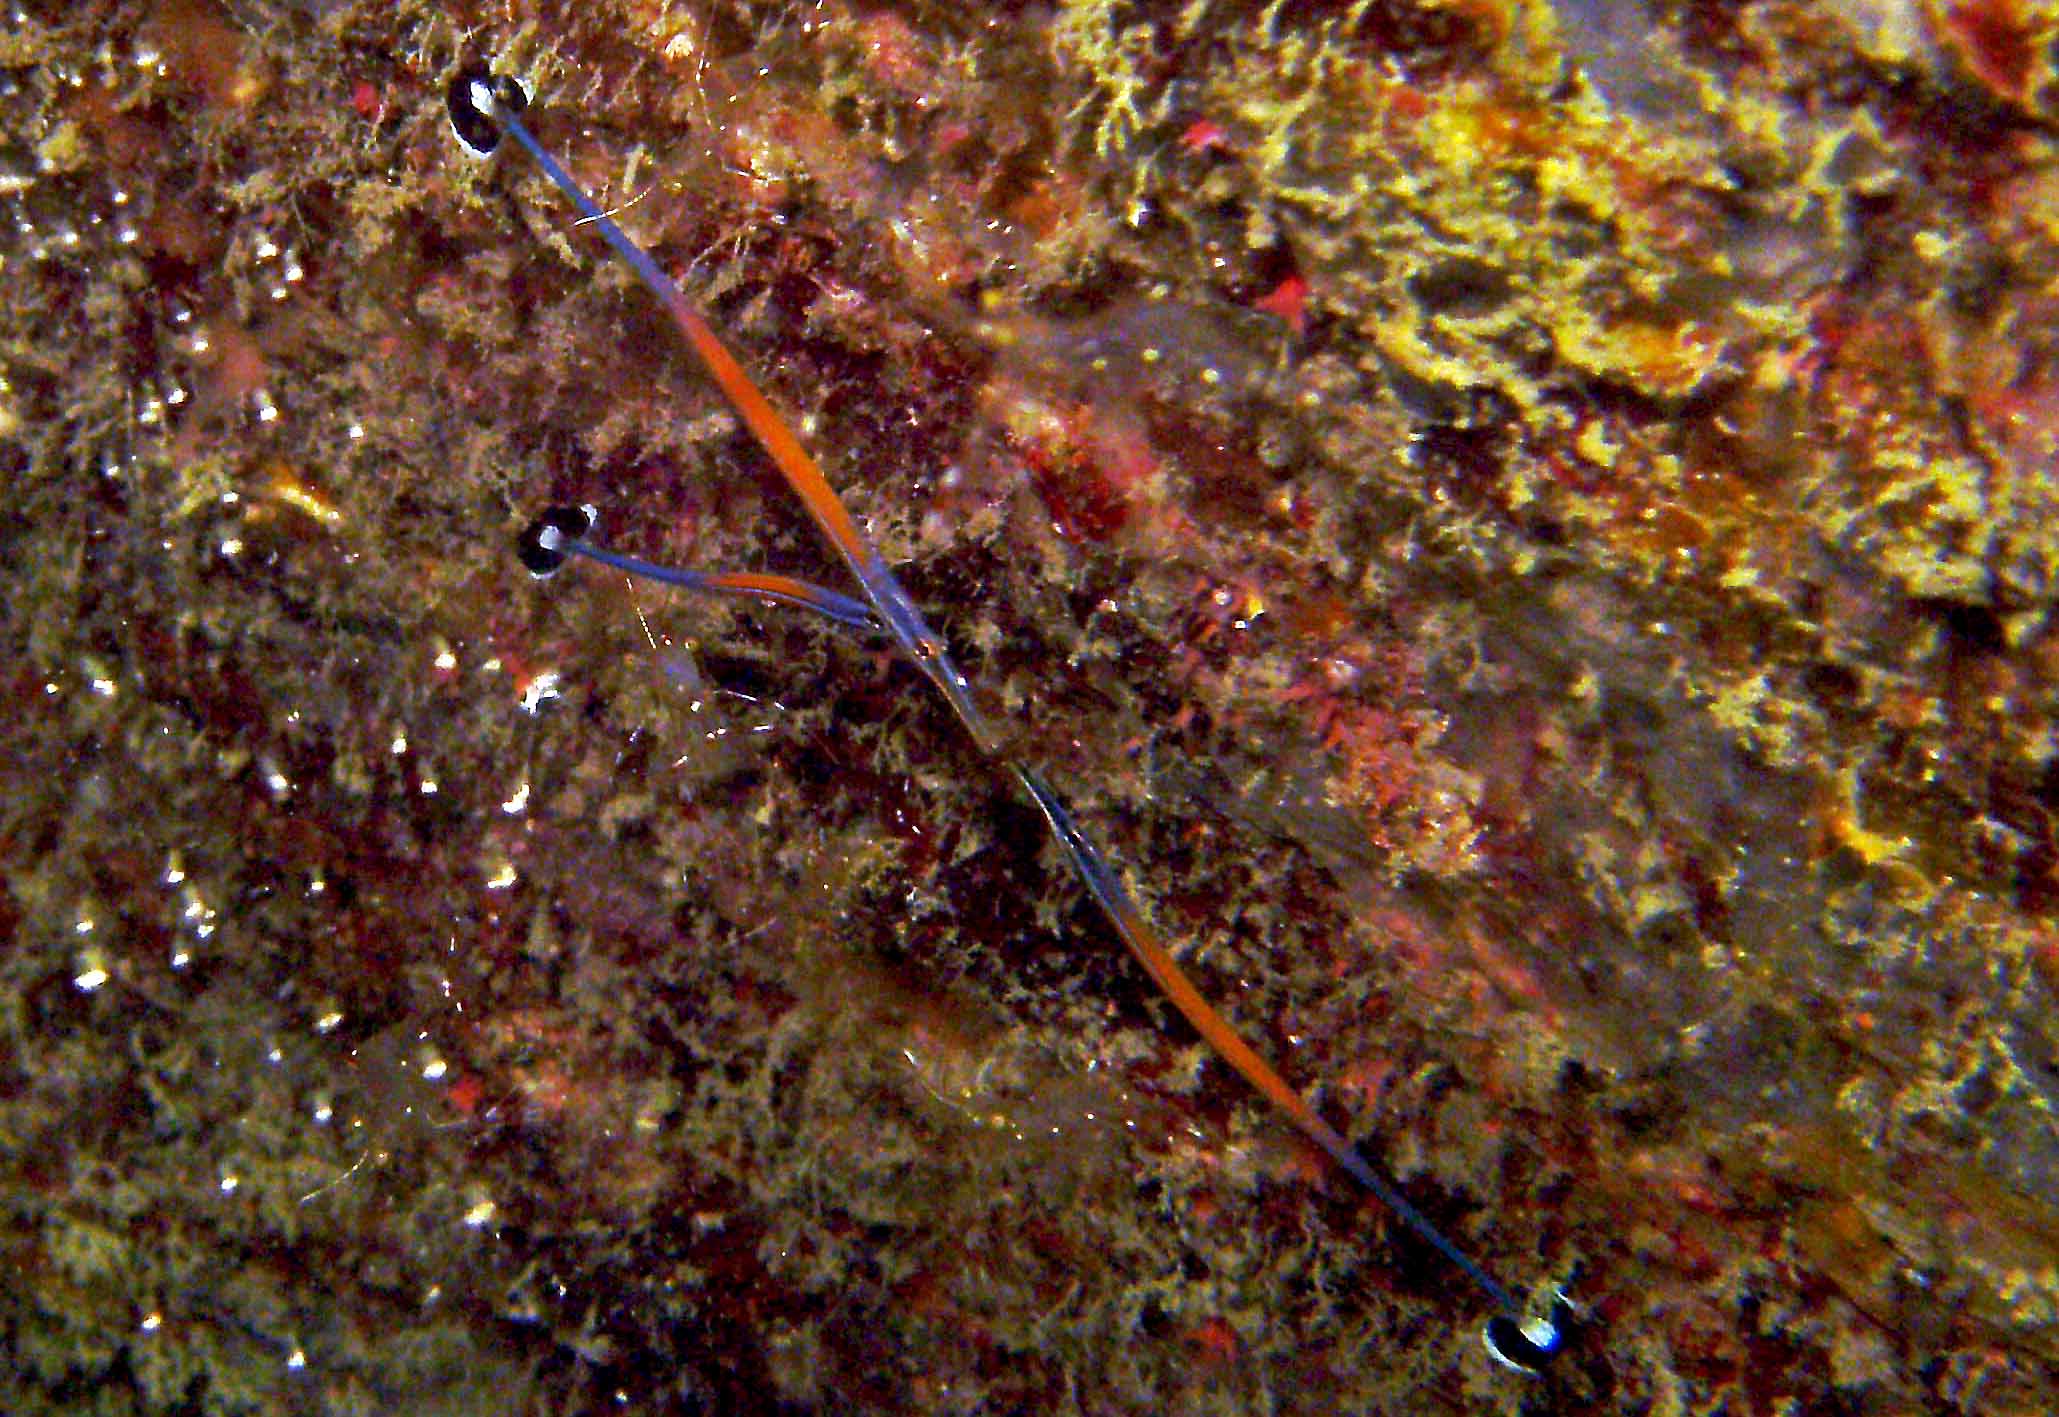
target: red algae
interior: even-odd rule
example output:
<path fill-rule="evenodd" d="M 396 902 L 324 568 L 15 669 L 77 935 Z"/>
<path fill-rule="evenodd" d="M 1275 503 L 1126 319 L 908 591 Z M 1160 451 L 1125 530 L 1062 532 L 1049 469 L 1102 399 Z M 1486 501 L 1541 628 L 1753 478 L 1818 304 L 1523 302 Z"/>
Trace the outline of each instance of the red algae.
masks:
<path fill-rule="evenodd" d="M 2041 76 L 2038 55 L 2041 29 L 2049 43 L 2051 22 L 2048 15 L 2041 24 L 2032 10 L 2011 0 L 1974 0 L 1937 6 L 1935 18 L 1945 44 L 1979 82 L 2000 97 L 2017 104 L 2027 104 L 2032 98 L 2031 87 L 2034 79 L 2051 77 L 2048 70 Z"/>

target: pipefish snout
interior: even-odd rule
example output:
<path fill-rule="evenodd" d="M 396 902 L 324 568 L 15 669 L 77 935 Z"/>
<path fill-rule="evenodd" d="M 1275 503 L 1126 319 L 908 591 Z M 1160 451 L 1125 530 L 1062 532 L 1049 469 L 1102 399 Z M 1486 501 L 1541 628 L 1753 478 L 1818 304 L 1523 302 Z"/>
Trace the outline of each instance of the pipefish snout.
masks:
<path fill-rule="evenodd" d="M 573 555 L 694 592 L 751 596 L 812 610 L 852 633 L 886 633 L 941 694 L 983 755 L 1010 774 L 1036 805 L 1073 873 L 1153 983 L 1217 1053 L 1359 1184 L 1473 1282 L 1499 1312 L 1483 1327 L 1483 1343 L 1495 1361 L 1525 1372 L 1538 1373 L 1564 1345 L 1574 1313 L 1563 1293 L 1552 1293 L 1545 1312 L 1533 1312 L 1408 1201 L 1395 1181 L 1367 1159 L 1287 1082 L 1203 996 L 1159 937 L 1115 866 L 1035 768 L 1023 761 L 982 712 L 953 656 L 856 523 L 810 454 L 678 287 L 541 145 L 521 118 L 530 96 L 519 82 L 475 65 L 454 76 L 447 94 L 451 128 L 468 151 L 485 158 L 510 135 L 668 311 L 686 342 L 859 582 L 865 602 L 782 576 L 678 570 L 613 552 L 592 539 L 593 509 L 553 507 L 524 532 L 517 550 L 532 574 L 549 575 Z"/>

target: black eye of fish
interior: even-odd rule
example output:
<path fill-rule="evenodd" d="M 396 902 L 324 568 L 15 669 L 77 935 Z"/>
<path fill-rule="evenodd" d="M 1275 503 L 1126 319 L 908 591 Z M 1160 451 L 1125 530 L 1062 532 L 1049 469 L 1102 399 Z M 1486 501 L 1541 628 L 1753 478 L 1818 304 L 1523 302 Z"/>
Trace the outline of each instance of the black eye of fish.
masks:
<path fill-rule="evenodd" d="M 1519 1320 L 1506 1313 L 1491 1318 L 1483 1330 L 1482 1338 L 1490 1357 L 1503 1365 L 1531 1375 L 1540 1374 L 1563 1347 L 1568 1330 L 1574 1319 L 1572 1305 L 1561 1292 L 1554 1295 L 1549 1319 Z"/>
<path fill-rule="evenodd" d="M 493 75 L 486 66 L 475 64 L 463 67 L 454 75 L 447 89 L 447 109 L 453 132 L 462 146 L 476 157 L 487 157 L 496 149 L 502 137 L 502 130 L 494 115 L 495 109 L 511 114 L 519 114 L 528 106 L 529 91 L 513 77 Z"/>
<path fill-rule="evenodd" d="M 517 540 L 517 555 L 524 567 L 536 578 L 543 579 L 555 573 L 574 550 L 566 542 L 585 536 L 594 523 L 594 511 L 588 507 L 555 506 L 548 509 L 528 525 Z"/>

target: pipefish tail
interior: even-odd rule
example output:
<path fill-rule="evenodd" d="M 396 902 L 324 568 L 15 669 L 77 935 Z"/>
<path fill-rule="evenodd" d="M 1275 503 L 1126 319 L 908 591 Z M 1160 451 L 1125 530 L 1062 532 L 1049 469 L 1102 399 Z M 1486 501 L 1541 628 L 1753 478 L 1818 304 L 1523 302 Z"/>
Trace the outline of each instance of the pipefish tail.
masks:
<path fill-rule="evenodd" d="M 522 557 L 532 571 L 548 575 L 569 553 L 692 590 L 757 596 L 809 608 L 854 631 L 885 630 L 942 694 L 983 754 L 1008 769 L 1033 800 L 1074 873 L 1151 980 L 1210 1046 L 1345 1171 L 1471 1281 L 1499 1311 L 1481 1334 L 1488 1352 L 1498 1363 L 1537 1373 L 1563 1345 L 1573 1311 L 1562 1294 L 1554 1296 L 1548 1316 L 1527 1314 L 1515 1295 L 1447 1237 L 1305 1100 L 1206 1000 L 1159 938 L 1120 876 L 1053 789 L 1030 766 L 1015 760 L 973 699 L 970 685 L 935 632 L 854 521 L 812 457 L 677 286 L 548 153 L 521 120 L 529 95 L 516 81 L 472 67 L 454 77 L 447 96 L 453 130 L 467 149 L 484 157 L 508 133 L 631 268 L 671 317 L 702 364 L 854 574 L 871 605 L 784 577 L 681 571 L 607 551 L 585 538 L 593 519 L 587 509 L 554 509 L 525 532 Z"/>

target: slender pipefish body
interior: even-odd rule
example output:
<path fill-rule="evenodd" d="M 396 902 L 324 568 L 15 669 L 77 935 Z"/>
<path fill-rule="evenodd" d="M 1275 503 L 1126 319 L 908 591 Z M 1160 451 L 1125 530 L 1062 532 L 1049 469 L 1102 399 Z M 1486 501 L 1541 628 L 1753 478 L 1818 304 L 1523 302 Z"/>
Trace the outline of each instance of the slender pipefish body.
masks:
<path fill-rule="evenodd" d="M 1562 1346 L 1573 1311 L 1562 1293 L 1553 1295 L 1549 1316 L 1528 1314 L 1516 1296 L 1409 1204 L 1397 1185 L 1322 1117 L 1207 1001 L 1160 939 L 1114 866 L 1040 774 L 1016 757 L 973 699 L 970 685 L 948 649 L 856 523 L 811 455 L 679 288 L 550 155 L 521 118 L 530 97 L 518 81 L 472 66 L 455 75 L 447 93 L 452 128 L 465 148 L 483 158 L 510 134 L 663 306 L 701 363 L 859 582 L 867 602 L 782 576 L 678 570 L 617 553 L 593 540 L 590 508 L 553 508 L 524 532 L 518 550 L 533 574 L 549 575 L 571 554 L 696 592 L 748 596 L 808 609 L 855 633 L 885 632 L 940 692 L 983 755 L 1010 773 L 1035 804 L 1077 878 L 1153 983 L 1217 1053 L 1345 1171 L 1473 1282 L 1498 1310 L 1482 1331 L 1486 1349 L 1501 1364 L 1537 1373 Z"/>
<path fill-rule="evenodd" d="M 947 650 L 850 515 L 814 459 L 678 287 L 546 151 L 519 117 L 528 97 L 514 81 L 466 71 L 452 82 L 452 128 L 469 150 L 483 155 L 492 151 L 499 132 L 510 133 L 632 270 L 670 315 L 696 356 L 859 582 L 894 638 L 943 694 L 975 741 L 990 754 L 999 746 L 994 730 L 972 700 L 969 685 Z M 461 101 L 472 109 L 462 120 L 457 116 Z"/>

